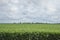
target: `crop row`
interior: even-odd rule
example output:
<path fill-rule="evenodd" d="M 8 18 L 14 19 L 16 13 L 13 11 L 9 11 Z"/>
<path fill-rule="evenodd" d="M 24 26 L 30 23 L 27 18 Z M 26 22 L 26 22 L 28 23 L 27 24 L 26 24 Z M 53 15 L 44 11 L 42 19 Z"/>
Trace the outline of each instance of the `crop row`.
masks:
<path fill-rule="evenodd" d="M 0 33 L 0 40 L 60 40 L 60 34 L 50 33 L 35 33 L 37 32 L 30 33 L 26 32 L 24 33 Z"/>

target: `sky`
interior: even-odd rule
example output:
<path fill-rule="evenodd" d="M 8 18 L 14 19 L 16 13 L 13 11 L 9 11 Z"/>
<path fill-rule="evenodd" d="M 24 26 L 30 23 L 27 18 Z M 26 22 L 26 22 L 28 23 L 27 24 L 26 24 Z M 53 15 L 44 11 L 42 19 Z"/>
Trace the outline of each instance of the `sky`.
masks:
<path fill-rule="evenodd" d="M 60 0 L 0 0 L 0 23 L 18 23 L 23 22 L 21 23 L 26 22 L 32 22 L 37 23 L 35 22 L 44 23 L 60 23 Z"/>

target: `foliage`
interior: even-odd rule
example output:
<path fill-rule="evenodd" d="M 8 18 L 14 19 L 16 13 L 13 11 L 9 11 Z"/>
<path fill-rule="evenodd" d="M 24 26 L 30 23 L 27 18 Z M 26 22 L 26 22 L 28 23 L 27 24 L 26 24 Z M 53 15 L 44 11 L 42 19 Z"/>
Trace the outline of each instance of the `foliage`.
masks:
<path fill-rule="evenodd" d="M 60 24 L 0 24 L 0 40 L 60 40 Z"/>
<path fill-rule="evenodd" d="M 26 32 L 24 33 L 0 33 L 0 40 L 60 40 L 60 34 L 48 33 L 39 33 L 35 32 L 31 33 Z"/>

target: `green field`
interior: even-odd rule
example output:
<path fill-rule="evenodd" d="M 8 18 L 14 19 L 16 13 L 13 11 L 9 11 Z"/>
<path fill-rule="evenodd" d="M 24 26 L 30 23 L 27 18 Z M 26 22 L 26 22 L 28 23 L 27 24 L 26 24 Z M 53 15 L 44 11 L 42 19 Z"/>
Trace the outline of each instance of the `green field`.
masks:
<path fill-rule="evenodd" d="M 26 32 L 31 32 L 29 33 L 34 32 L 43 32 L 56 33 L 60 33 L 60 24 L 0 24 L 0 32 L 12 33 L 16 32 L 20 33 L 21 31 L 21 33 Z"/>
<path fill-rule="evenodd" d="M 15 24 L 0 24 L 0 40 L 60 40 L 60 24 L 26 24 L 28 23 L 21 24 L 17 24 L 13 23 Z"/>

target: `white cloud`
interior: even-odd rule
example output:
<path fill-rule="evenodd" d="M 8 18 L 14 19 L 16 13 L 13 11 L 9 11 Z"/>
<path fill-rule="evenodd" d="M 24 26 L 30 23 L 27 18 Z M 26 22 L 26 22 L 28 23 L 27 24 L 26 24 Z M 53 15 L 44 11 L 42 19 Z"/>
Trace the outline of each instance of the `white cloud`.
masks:
<path fill-rule="evenodd" d="M 54 5 L 50 4 L 48 4 L 47 8 L 49 12 L 53 12 L 57 10 L 56 9 Z"/>
<path fill-rule="evenodd" d="M 13 3 L 19 3 L 19 0 L 9 0 Z"/>
<path fill-rule="evenodd" d="M 0 13 L 1 15 L 2 12 L 2 16 L 0 15 L 0 17 L 1 19 L 4 14 L 5 16 L 3 17 L 3 20 L 6 15 L 6 17 L 8 17 L 10 19 L 16 19 L 15 23 L 16 22 L 17 22 L 18 19 L 23 22 L 46 22 L 47 20 L 48 23 L 51 22 L 49 23 L 53 22 L 54 22 L 54 23 L 59 21 L 60 23 L 59 19 L 60 21 L 59 17 L 60 19 L 59 13 L 60 15 L 60 10 L 59 12 L 60 8 L 60 1 L 58 0 L 1 0 L 3 1 L 0 0 L 0 4 L 1 2 L 0 7 Z M 3 7 L 3 5 L 4 5 L 4 6 Z M 13 22 L 13 21 L 12 20 L 12 22 Z M 18 20 L 18 22 L 19 22 L 19 21 Z"/>
<path fill-rule="evenodd" d="M 14 6 L 13 6 L 9 9 L 13 12 L 17 12 L 18 11 L 18 7 Z"/>

